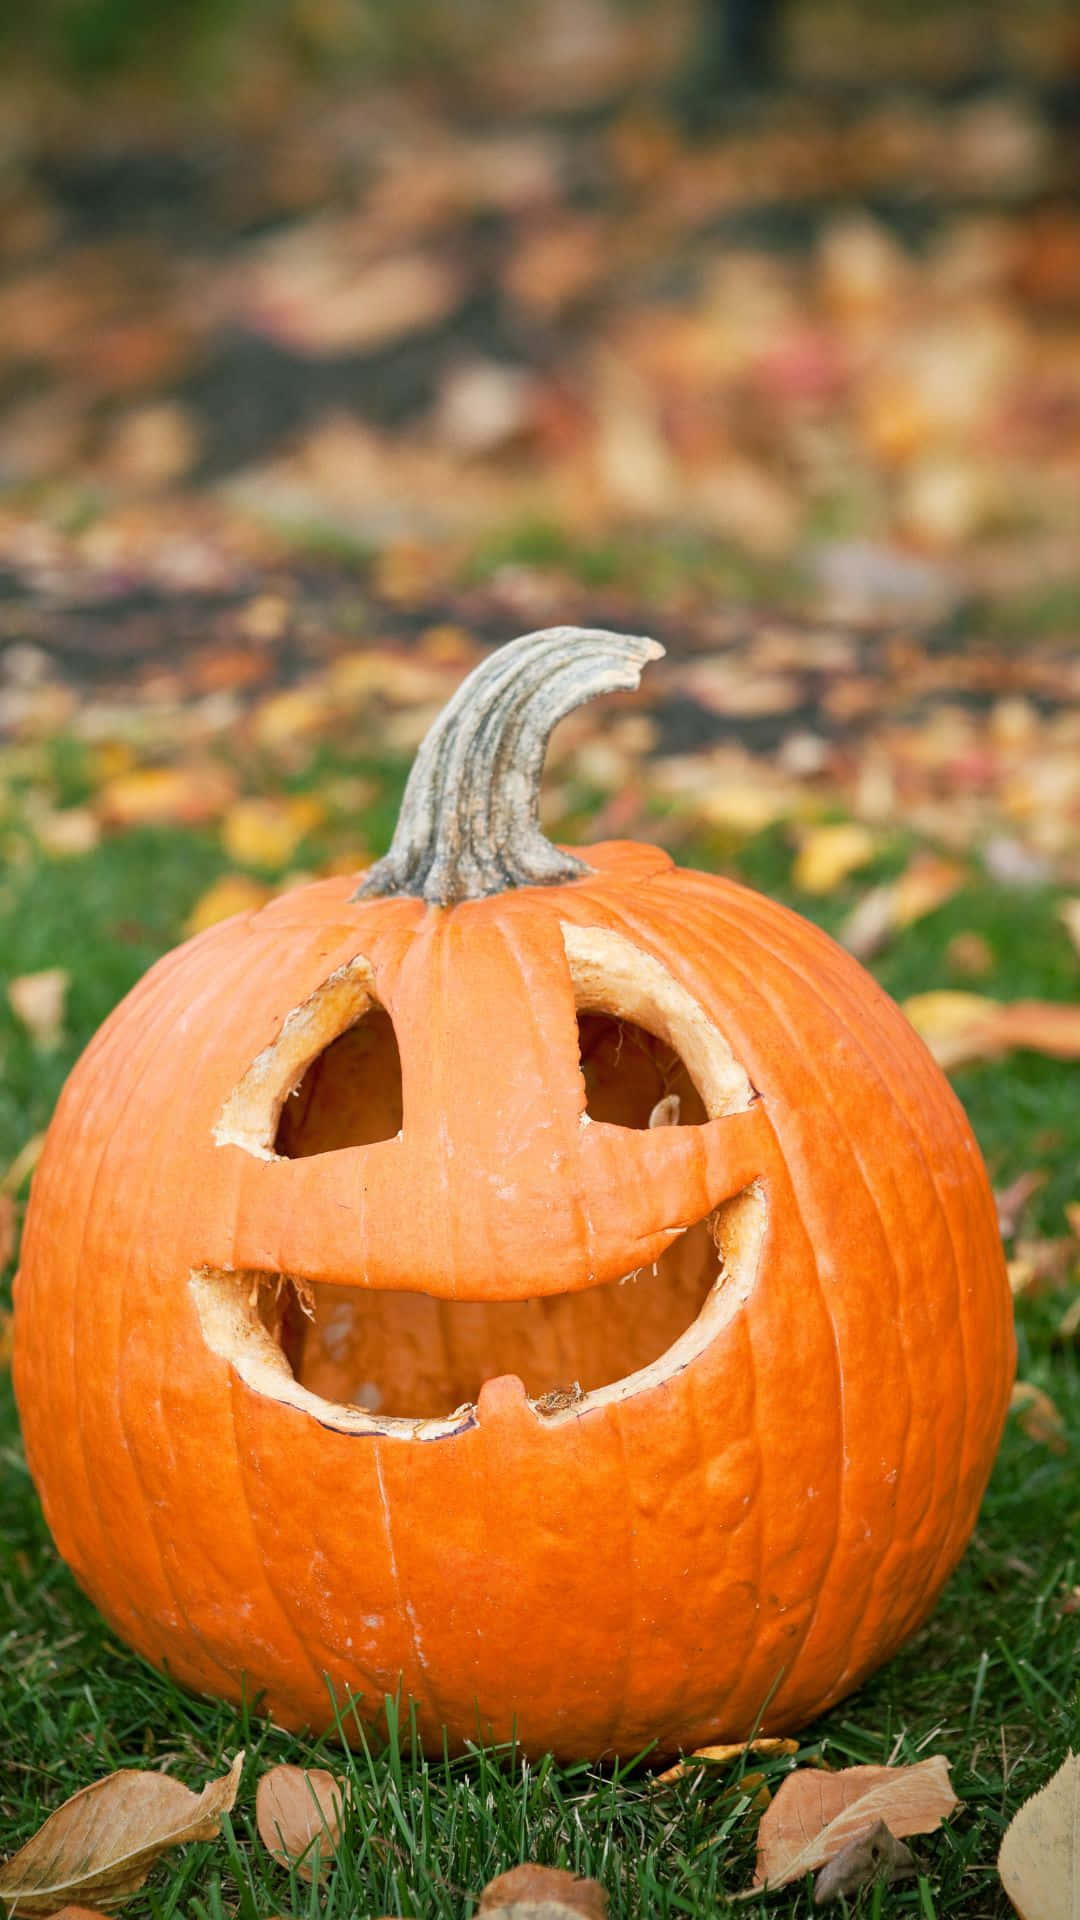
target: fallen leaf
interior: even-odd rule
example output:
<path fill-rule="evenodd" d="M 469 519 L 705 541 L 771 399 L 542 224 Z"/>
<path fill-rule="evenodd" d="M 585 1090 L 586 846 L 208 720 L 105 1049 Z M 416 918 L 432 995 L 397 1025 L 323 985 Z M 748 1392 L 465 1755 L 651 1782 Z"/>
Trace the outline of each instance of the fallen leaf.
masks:
<path fill-rule="evenodd" d="M 53 1920 L 108 1920 L 106 1916 L 98 1909 L 93 1909 L 78 1905 L 66 1905 L 53 1916 Z"/>
<path fill-rule="evenodd" d="M 925 1041 L 938 1063 L 946 1069 L 975 1061 L 994 1058 L 1013 1049 L 1026 1049 L 1064 1060 L 1080 1058 L 1080 1005 L 1030 1000 L 1003 1003 L 978 995 L 941 989 L 917 995 L 903 1003 L 903 1011 Z"/>
<path fill-rule="evenodd" d="M 1006 1831 L 998 1856 L 998 1870 L 1003 1888 L 1021 1920 L 1073 1920 L 1080 1908 L 1080 1755 L 1071 1752 L 1047 1785 L 1021 1806 Z"/>
<path fill-rule="evenodd" d="M 1015 1412 L 1024 1431 L 1032 1440 L 1058 1455 L 1065 1455 L 1069 1450 L 1069 1441 L 1063 1417 L 1051 1397 L 1031 1382 L 1017 1381 L 1013 1386 L 1010 1399 L 1010 1411 Z"/>
<path fill-rule="evenodd" d="M 1059 908 L 1059 916 L 1063 922 L 1071 940 L 1078 953 L 1080 953 L 1080 897 L 1073 897 L 1062 902 Z"/>
<path fill-rule="evenodd" d="M 226 813 L 222 826 L 222 841 L 229 856 L 240 864 L 266 868 L 281 867 L 287 863 L 301 840 L 322 819 L 322 809 L 311 796 L 299 795 L 288 799 L 252 798 L 237 801 Z"/>
<path fill-rule="evenodd" d="M 185 933 L 194 935 L 239 913 L 256 911 L 270 899 L 273 890 L 246 874 L 228 873 L 219 877 L 199 899 L 191 911 L 185 923 Z"/>
<path fill-rule="evenodd" d="M 66 1905 L 53 1916 L 53 1920 L 108 1920 L 106 1916 L 98 1909 L 93 1909 L 78 1905 Z"/>
<path fill-rule="evenodd" d="M 1029 1201 L 1033 1196 L 1047 1181 L 1048 1175 L 1045 1169 L 1022 1170 L 1005 1188 L 995 1190 L 994 1196 L 997 1209 L 999 1229 L 1004 1240 L 1014 1236 Z"/>
<path fill-rule="evenodd" d="M 0 1192 L 15 1195 L 34 1170 L 40 1157 L 45 1141 L 45 1132 L 41 1131 L 30 1136 L 0 1178 Z"/>
<path fill-rule="evenodd" d="M 802 839 L 792 872 L 793 882 L 803 891 L 817 895 L 825 895 L 835 891 L 852 872 L 868 863 L 878 850 L 876 838 L 867 827 L 855 822 L 822 825 L 809 829 Z"/>
<path fill-rule="evenodd" d="M 106 825 L 122 829 L 142 825 L 202 824 L 218 817 L 231 799 L 235 784 L 223 768 L 189 766 L 145 768 L 117 775 L 102 786 L 95 801 L 97 815 Z"/>
<path fill-rule="evenodd" d="M 260 1839 L 277 1862 L 294 1868 L 305 1881 L 314 1881 L 326 1874 L 341 1833 L 343 1807 L 347 1798 L 347 1785 L 327 1769 L 308 1769 L 281 1763 L 266 1770 L 259 1780 L 256 1795 L 256 1821 Z"/>
<path fill-rule="evenodd" d="M 1055 1330 L 1054 1338 L 1057 1343 L 1066 1343 L 1080 1336 L 1080 1294 L 1078 1294 L 1064 1314 Z"/>
<path fill-rule="evenodd" d="M 15 1015 L 30 1034 L 36 1046 L 45 1051 L 53 1050 L 59 1042 L 63 1028 L 64 1006 L 71 975 L 64 969 L 56 967 L 12 979 L 8 987 L 8 998 Z"/>
<path fill-rule="evenodd" d="M 751 1893 L 763 1887 L 776 1890 L 825 1865 L 853 1841 L 883 1820 L 895 1838 L 934 1831 L 959 1803 L 948 1780 L 948 1761 L 940 1754 L 908 1767 L 856 1766 L 832 1774 L 813 1769 L 798 1769 L 785 1778 L 759 1826 L 757 1860 Z"/>
<path fill-rule="evenodd" d="M 993 949 L 983 935 L 973 930 L 968 929 L 959 931 L 950 938 L 945 949 L 945 960 L 950 971 L 970 979 L 984 979 L 994 971 L 995 959 Z"/>
<path fill-rule="evenodd" d="M 581 1878 L 563 1869 L 547 1868 L 529 1861 L 493 1879 L 482 1891 L 477 1912 L 495 1920 L 606 1920 L 609 1899 L 605 1890 L 596 1880 Z"/>
<path fill-rule="evenodd" d="M 917 1871 L 911 1850 L 894 1836 L 884 1821 L 879 1821 L 863 1834 L 852 1839 L 818 1874 L 814 1889 L 814 1905 L 820 1906 L 853 1894 L 879 1881 L 888 1885 Z"/>
<path fill-rule="evenodd" d="M 893 932 L 910 926 L 948 901 L 964 883 L 967 871 L 958 863 L 936 854 L 924 851 L 916 854 L 896 879 L 871 889 L 856 906 L 841 935 L 843 944 L 860 959 L 867 959 L 881 949 Z"/>
<path fill-rule="evenodd" d="M 10 1904 L 12 1915 L 55 1915 L 70 1896 L 90 1895 L 111 1908 L 141 1888 L 159 1855 L 177 1845 L 218 1836 L 221 1815 L 234 1806 L 244 1755 L 239 1752 L 226 1775 L 209 1783 L 199 1795 L 165 1774 L 125 1769 L 90 1785 L 62 1804 L 18 1853 L 0 1869 L 0 1896 Z"/>
<path fill-rule="evenodd" d="M 798 1750 L 798 1741 L 790 1738 L 774 1737 L 763 1737 L 746 1742 L 708 1746 L 696 1750 L 674 1765 L 655 1777 L 654 1785 L 667 1785 L 695 1772 L 700 1765 L 724 1766 L 730 1764 L 745 1754 L 754 1754 L 761 1757 L 772 1758 L 794 1755 Z"/>
<path fill-rule="evenodd" d="M 13 1195 L 0 1189 L 0 1273 L 4 1270 L 11 1260 L 14 1251 L 15 1241 L 16 1217 L 15 1203 Z"/>
<path fill-rule="evenodd" d="M 55 857 L 73 857 L 93 851 L 100 842 L 101 832 L 99 822 L 86 806 L 64 809 L 44 812 L 34 822 L 35 837 L 43 851 Z"/>

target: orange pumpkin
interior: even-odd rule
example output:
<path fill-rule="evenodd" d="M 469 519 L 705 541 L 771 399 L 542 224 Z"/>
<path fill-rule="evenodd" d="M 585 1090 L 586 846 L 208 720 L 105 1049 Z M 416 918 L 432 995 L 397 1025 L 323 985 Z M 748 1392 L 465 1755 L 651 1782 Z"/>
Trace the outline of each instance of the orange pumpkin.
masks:
<path fill-rule="evenodd" d="M 729 880 L 679 870 L 654 846 L 599 844 L 581 860 L 543 841 L 535 817 L 544 749 L 554 721 L 594 692 L 635 685 L 654 642 L 559 628 L 498 651 L 461 688 L 419 752 L 391 852 L 360 885 L 333 877 L 210 929 L 162 960 L 109 1018 L 66 1084 L 34 1184 L 16 1300 L 16 1382 L 30 1464 L 60 1550 L 120 1635 L 187 1684 L 236 1699 L 244 1686 L 284 1726 L 327 1725 L 332 1693 L 372 1721 L 400 1685 L 426 1737 L 492 1735 L 573 1757 L 793 1729 L 855 1686 L 923 1620 L 968 1538 L 1003 1425 L 1014 1356 L 1009 1296 L 990 1189 L 963 1111 L 917 1036 L 873 979 L 817 929 Z"/>

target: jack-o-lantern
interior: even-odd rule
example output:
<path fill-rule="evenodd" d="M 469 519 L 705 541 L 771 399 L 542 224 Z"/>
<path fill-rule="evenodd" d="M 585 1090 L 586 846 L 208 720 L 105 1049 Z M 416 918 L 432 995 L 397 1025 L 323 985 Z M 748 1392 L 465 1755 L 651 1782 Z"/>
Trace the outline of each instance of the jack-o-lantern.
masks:
<path fill-rule="evenodd" d="M 606 843 L 577 859 L 540 836 L 536 796 L 553 723 L 593 693 L 635 685 L 654 642 L 560 628 L 496 652 L 464 684 L 419 750 L 391 851 L 360 884 L 333 877 L 213 928 L 163 959 L 110 1017 L 67 1082 L 33 1187 L 16 1306 L 16 1381 L 30 1464 L 60 1550 L 120 1635 L 193 1688 L 260 1701 L 286 1727 L 329 1723 L 332 1694 L 374 1721 L 388 1692 L 411 1696 L 425 1737 L 511 1736 L 570 1757 L 794 1728 L 854 1686 L 923 1620 L 969 1535 L 1003 1423 L 1015 1353 L 993 1202 L 972 1133 L 945 1080 L 892 1002 L 850 957 L 796 916 L 727 880 L 679 870 L 654 846 Z"/>

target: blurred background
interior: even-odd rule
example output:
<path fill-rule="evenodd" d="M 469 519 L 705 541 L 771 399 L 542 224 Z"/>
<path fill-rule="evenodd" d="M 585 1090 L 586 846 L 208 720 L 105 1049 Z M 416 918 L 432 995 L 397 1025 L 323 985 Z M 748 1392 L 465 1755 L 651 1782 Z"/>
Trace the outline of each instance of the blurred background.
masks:
<path fill-rule="evenodd" d="M 654 631 L 670 650 L 636 699 L 570 719 L 557 735 L 544 807 L 554 832 L 657 837 L 683 858 L 738 871 L 822 918 L 896 990 L 1075 996 L 1080 809 L 1080 23 L 1071 5 L 828 0 L 456 0 L 39 0 L 0 24 L 0 816 L 10 977 L 66 972 L 73 916 L 95 914 L 94 973 L 73 981 L 53 1024 L 74 1043 L 164 944 L 303 875 L 360 864 L 385 845 L 408 755 L 478 651 L 531 627 L 568 619 Z M 15 1015 L 10 1148 L 47 1112 L 65 1055 L 38 1061 Z"/>

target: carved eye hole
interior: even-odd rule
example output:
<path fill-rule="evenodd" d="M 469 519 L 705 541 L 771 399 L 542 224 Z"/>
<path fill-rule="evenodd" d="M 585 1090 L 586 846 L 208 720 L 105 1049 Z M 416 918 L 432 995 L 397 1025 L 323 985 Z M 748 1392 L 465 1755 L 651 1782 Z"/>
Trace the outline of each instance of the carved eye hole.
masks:
<path fill-rule="evenodd" d="M 586 1091 L 586 1113 L 593 1120 L 639 1129 L 665 1125 L 697 1125 L 707 1120 L 707 1110 L 684 1062 L 672 1045 L 634 1022 L 610 1014 L 591 1012 L 578 1015 L 579 1054 Z"/>
<path fill-rule="evenodd" d="M 391 1018 L 376 997 L 373 968 L 364 956 L 357 956 L 324 981 L 307 1000 L 287 1014 L 276 1037 L 250 1065 L 224 1105 L 214 1131 L 218 1144 L 237 1146 L 262 1158 L 296 1158 L 395 1138 L 402 1128 L 403 1109 L 401 1060 Z"/>
<path fill-rule="evenodd" d="M 402 1074 L 398 1044 L 388 1012 L 374 1002 L 357 1022 L 333 1040 L 308 1066 L 301 1080 L 282 1106 L 273 1149 L 281 1157 L 295 1158 L 394 1138 L 402 1128 Z"/>
<path fill-rule="evenodd" d="M 755 1096 L 746 1072 L 692 994 L 656 958 L 611 929 L 563 924 L 562 932 L 577 1010 L 580 1062 L 585 1088 L 587 1118 L 638 1129 L 675 1124 L 694 1125 L 748 1108 Z"/>

